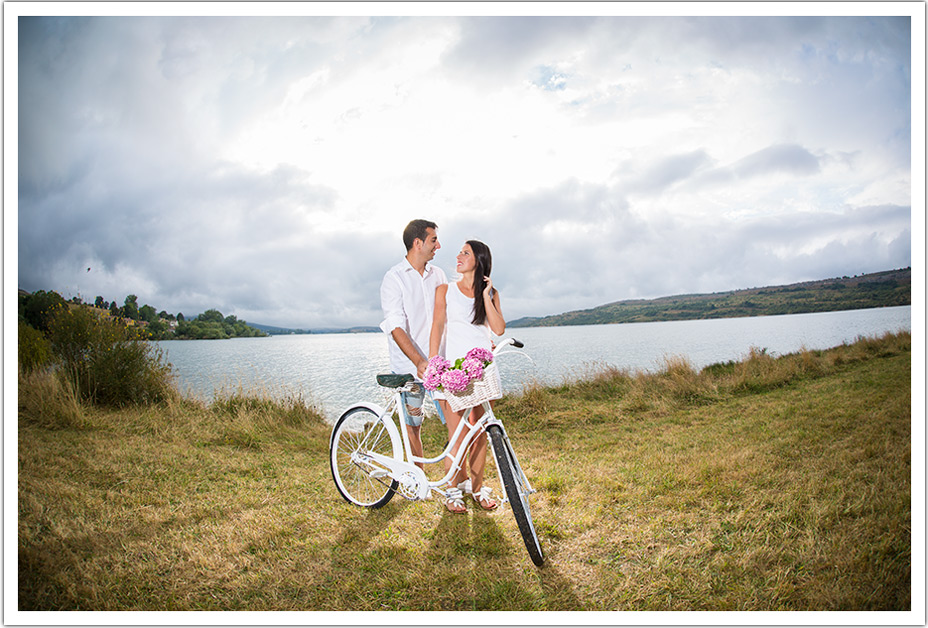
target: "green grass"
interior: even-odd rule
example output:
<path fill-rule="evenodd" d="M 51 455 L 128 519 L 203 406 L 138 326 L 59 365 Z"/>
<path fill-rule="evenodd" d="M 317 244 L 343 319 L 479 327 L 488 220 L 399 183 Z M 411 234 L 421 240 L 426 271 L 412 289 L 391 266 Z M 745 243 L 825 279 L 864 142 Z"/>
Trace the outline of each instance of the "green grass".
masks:
<path fill-rule="evenodd" d="M 746 360 L 696 371 L 683 360 L 670 358 L 661 374 L 639 374 L 610 370 L 557 388 L 531 388 L 497 403 L 526 472 L 539 490 L 531 505 L 548 561 L 540 570 L 530 563 L 509 510 L 448 515 L 437 501 L 409 503 L 398 496 L 381 510 L 358 509 L 339 498 L 328 470 L 328 426 L 302 401 L 231 397 L 208 406 L 181 399 L 136 408 L 104 409 L 82 405 L 64 391 L 48 397 L 56 382 L 34 374 L 20 378 L 18 610 L 909 610 L 911 605 L 911 359 L 909 334 L 896 334 L 831 349 L 774 358 L 756 351 Z M 443 427 L 435 420 L 424 424 L 427 452 L 444 445 Z"/>

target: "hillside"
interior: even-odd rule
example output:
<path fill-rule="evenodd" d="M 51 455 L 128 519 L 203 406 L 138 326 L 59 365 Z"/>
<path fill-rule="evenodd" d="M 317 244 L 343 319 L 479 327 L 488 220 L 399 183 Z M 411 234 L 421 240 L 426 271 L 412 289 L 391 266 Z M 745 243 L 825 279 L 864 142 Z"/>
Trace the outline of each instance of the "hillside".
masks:
<path fill-rule="evenodd" d="M 592 308 L 543 317 L 526 317 L 509 322 L 508 327 L 525 327 L 582 325 L 763 316 L 911 305 L 911 267 L 851 277 L 834 278 L 786 285 L 707 294 L 678 295 L 647 300 L 624 300 Z"/>

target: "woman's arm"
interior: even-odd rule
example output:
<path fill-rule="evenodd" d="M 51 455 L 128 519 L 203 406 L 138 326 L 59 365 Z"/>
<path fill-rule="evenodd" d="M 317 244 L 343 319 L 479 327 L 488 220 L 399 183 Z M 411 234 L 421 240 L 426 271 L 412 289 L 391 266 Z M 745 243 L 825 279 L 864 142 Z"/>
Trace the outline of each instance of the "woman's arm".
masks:
<path fill-rule="evenodd" d="M 498 290 L 493 289 L 492 281 L 487 276 L 487 285 L 483 295 L 486 311 L 486 315 L 487 323 L 494 334 L 500 336 L 505 333 L 506 325 L 500 306 L 500 298 Z"/>
<path fill-rule="evenodd" d="M 446 306 L 447 284 L 442 284 L 436 288 L 434 312 L 433 313 L 433 322 L 430 336 L 429 353 L 430 358 L 438 355 L 443 335 L 447 317 Z"/>

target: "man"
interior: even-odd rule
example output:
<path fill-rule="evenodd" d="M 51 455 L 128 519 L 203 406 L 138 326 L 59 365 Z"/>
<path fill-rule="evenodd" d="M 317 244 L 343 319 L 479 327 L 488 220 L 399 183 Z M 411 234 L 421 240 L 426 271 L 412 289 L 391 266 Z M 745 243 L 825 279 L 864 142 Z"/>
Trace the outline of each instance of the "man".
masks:
<path fill-rule="evenodd" d="M 380 327 L 387 334 L 391 369 L 394 373 L 415 375 L 422 380 L 428 361 L 428 354 L 436 288 L 447 282 L 443 270 L 429 264 L 440 247 L 434 222 L 418 219 L 410 222 L 404 231 L 403 238 L 407 253 L 404 259 L 386 272 L 381 287 L 381 301 L 384 317 Z M 407 425 L 411 452 L 414 456 L 423 457 L 421 437 L 424 393 L 420 385 L 419 394 L 404 394 L 404 421 Z M 423 463 L 416 463 L 420 468 L 424 468 Z"/>

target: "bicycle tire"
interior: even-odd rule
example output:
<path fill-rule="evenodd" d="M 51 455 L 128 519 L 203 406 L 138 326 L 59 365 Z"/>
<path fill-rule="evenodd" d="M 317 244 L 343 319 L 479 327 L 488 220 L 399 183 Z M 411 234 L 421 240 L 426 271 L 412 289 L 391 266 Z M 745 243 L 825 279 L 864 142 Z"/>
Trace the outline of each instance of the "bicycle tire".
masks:
<path fill-rule="evenodd" d="M 493 450 L 502 483 L 529 556 L 535 565 L 541 567 L 544 562 L 544 556 L 539 539 L 532 520 L 528 498 L 528 490 L 523 482 L 515 456 L 499 425 L 492 425 L 487 430 L 493 446 Z"/>
<path fill-rule="evenodd" d="M 398 482 L 388 476 L 374 477 L 370 473 L 376 469 L 386 470 L 367 463 L 360 462 L 353 456 L 358 452 L 375 452 L 389 457 L 398 458 L 402 456 L 402 446 L 394 433 L 386 429 L 386 420 L 367 407 L 356 406 L 343 413 L 334 426 L 330 442 L 330 468 L 334 482 L 341 496 L 347 501 L 359 506 L 375 509 L 386 505 L 396 492 Z"/>

